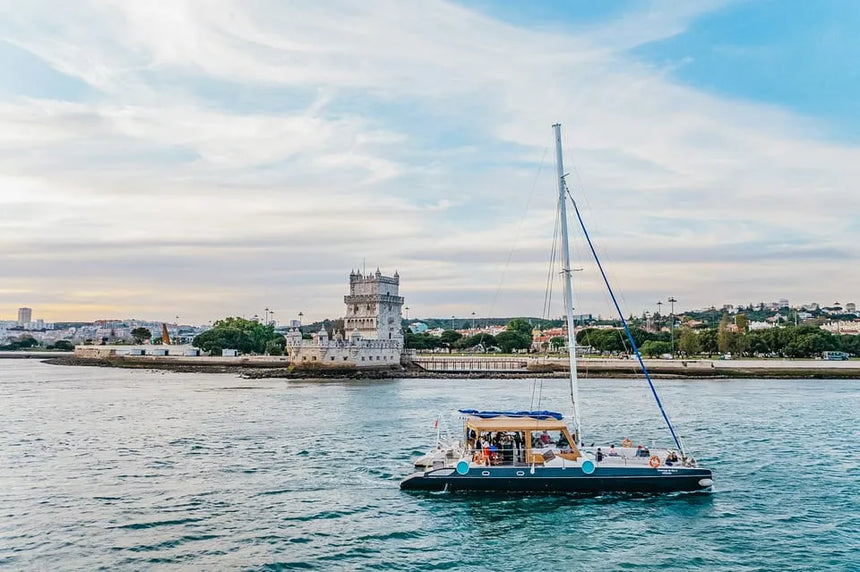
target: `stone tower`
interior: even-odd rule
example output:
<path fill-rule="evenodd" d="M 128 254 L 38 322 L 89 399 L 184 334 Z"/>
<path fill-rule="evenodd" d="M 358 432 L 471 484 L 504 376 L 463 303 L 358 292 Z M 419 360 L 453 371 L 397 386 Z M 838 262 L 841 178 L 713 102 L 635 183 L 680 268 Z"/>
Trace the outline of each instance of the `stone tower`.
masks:
<path fill-rule="evenodd" d="M 350 294 L 344 297 L 346 312 L 344 319 L 344 329 L 347 337 L 357 330 L 365 339 L 392 341 L 402 345 L 403 339 L 401 324 L 402 307 L 405 299 L 399 296 L 399 275 L 396 271 L 392 277 L 382 275 L 378 268 L 375 273 L 364 275 L 356 271 L 350 272 Z"/>

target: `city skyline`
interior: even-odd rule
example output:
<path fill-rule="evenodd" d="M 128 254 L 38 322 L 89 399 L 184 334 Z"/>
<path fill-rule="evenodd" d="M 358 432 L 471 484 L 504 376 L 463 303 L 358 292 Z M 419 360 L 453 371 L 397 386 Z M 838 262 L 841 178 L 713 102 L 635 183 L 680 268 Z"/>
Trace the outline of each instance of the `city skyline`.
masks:
<path fill-rule="evenodd" d="M 799 311 L 840 307 L 848 314 L 856 313 L 856 303 L 847 299 L 843 302 L 821 303 L 815 301 L 795 303 L 785 299 L 767 301 L 749 302 L 738 302 L 734 304 L 713 304 L 695 308 L 686 308 L 679 305 L 674 311 L 668 307 L 664 310 L 661 305 L 669 306 L 668 302 L 656 301 L 651 308 L 644 308 L 638 312 L 632 312 L 628 314 L 636 317 L 659 315 L 666 317 L 673 315 L 680 316 L 710 311 L 723 311 L 731 314 L 742 313 L 751 305 L 756 311 L 761 307 L 771 312 L 785 307 Z M 85 320 L 53 320 L 60 323 L 145 322 L 175 326 L 209 326 L 216 320 L 208 320 L 204 322 L 185 322 L 178 320 L 179 316 L 169 319 L 131 316 L 117 317 L 102 317 Z M 520 314 L 481 316 L 475 313 L 460 315 L 414 315 L 410 318 L 404 311 L 403 320 L 408 321 L 434 320 L 439 321 L 456 320 L 458 324 L 469 323 L 480 325 L 481 320 L 489 319 L 540 318 L 539 316 Z M 301 321 L 305 314 L 300 311 L 279 321 L 271 309 L 265 307 L 263 315 L 255 314 L 235 316 L 245 319 L 255 319 L 263 323 L 270 321 L 282 327 L 298 323 L 306 325 L 325 320 L 345 319 L 346 315 L 330 314 L 317 319 Z M 0 312 L 0 324 L 22 323 L 21 316 L 22 310 L 33 312 L 32 308 L 21 307 L 17 309 L 18 319 L 7 319 Z M 619 319 L 614 315 L 586 312 L 575 316 L 589 316 L 593 319 Z M 52 322 L 32 314 L 32 321 L 22 321 L 31 325 L 41 324 L 53 326 Z M 564 315 L 556 315 L 545 319 L 552 320 L 564 320 Z M 233 316 L 221 316 L 217 319 L 227 318 Z M 407 304 L 404 310 L 412 310 Z"/>
<path fill-rule="evenodd" d="M 272 310 L 283 323 L 303 312 L 308 322 L 338 314 L 349 270 L 364 266 L 402 275 L 402 291 L 415 316 L 541 315 L 555 218 L 550 124 L 562 122 L 569 181 L 627 313 L 638 314 L 673 295 L 687 309 L 783 296 L 799 303 L 854 300 L 850 285 L 860 281 L 855 244 L 860 243 L 855 182 L 860 178 L 860 90 L 851 64 L 859 54 L 854 36 L 858 15 L 848 4 L 697 2 L 589 3 L 436 2 L 417 7 L 380 1 L 351 5 L 323 2 L 300 6 L 222 1 L 204 9 L 190 0 L 159 5 L 38 2 L 0 8 L 0 279 L 0 320 L 13 319 L 19 307 L 31 307 L 45 321 L 83 321 L 121 315 L 155 320 L 178 315 L 190 324 Z M 580 238 L 573 242 L 577 311 L 609 315 L 609 306 Z"/>

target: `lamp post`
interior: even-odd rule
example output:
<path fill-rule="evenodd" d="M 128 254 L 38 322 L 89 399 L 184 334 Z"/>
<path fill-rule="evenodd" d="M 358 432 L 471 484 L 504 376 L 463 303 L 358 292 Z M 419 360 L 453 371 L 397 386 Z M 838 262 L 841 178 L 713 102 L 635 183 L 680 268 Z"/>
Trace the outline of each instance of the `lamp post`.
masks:
<path fill-rule="evenodd" d="M 455 315 L 452 315 L 451 318 L 451 330 L 454 331 L 454 325 Z"/>
<path fill-rule="evenodd" d="M 672 355 L 674 358 L 674 334 L 673 336 L 674 328 L 674 305 L 677 301 L 677 299 L 670 296 L 667 301 L 671 304 L 670 319 L 671 319 L 670 326 L 670 338 L 672 351 Z"/>
<path fill-rule="evenodd" d="M 264 317 L 264 321 L 265 325 L 268 325 L 269 321 L 269 308 L 267 307 L 263 309 L 265 313 Z"/>
<path fill-rule="evenodd" d="M 407 306 L 405 306 L 406 318 L 407 322 L 409 319 L 409 312 L 410 308 Z"/>
<path fill-rule="evenodd" d="M 658 307 L 658 310 L 657 314 L 661 317 L 662 317 L 661 308 L 663 304 L 663 302 L 661 301 L 659 301 L 656 303 Z"/>
<path fill-rule="evenodd" d="M 474 312 L 471 313 L 472 320 L 472 324 L 471 328 L 473 331 L 474 334 L 475 326 L 475 319 L 476 313 Z"/>
<path fill-rule="evenodd" d="M 302 324 L 303 313 L 301 312 L 300 312 L 298 314 L 299 321 L 298 319 L 299 325 L 300 328 Z"/>

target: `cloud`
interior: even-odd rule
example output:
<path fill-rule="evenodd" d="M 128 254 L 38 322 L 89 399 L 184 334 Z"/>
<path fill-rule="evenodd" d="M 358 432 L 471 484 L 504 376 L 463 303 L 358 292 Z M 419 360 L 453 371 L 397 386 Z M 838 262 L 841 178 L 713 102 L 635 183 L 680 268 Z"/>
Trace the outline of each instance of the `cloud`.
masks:
<path fill-rule="evenodd" d="M 685 31 L 694 20 L 724 4 L 652 2 L 616 19 L 551 30 L 512 25 L 452 3 L 320 2 L 308 5 L 220 0 L 212 3 L 32 2 L 0 10 L 0 39 L 41 59 L 55 73 L 89 85 L 90 92 L 0 95 L 0 267 L 9 288 L 0 293 L 0 318 L 20 305 L 50 308 L 48 318 L 93 318 L 98 308 L 154 318 L 178 314 L 200 322 L 277 303 L 283 315 L 338 316 L 347 273 L 362 262 L 400 272 L 414 316 L 468 312 L 527 315 L 541 310 L 555 216 L 550 124 L 562 121 L 571 189 L 632 311 L 652 303 L 655 292 L 672 293 L 693 306 L 762 298 L 846 298 L 845 286 L 860 277 L 850 264 L 859 230 L 845 214 L 860 206 L 854 183 L 860 176 L 860 148 L 827 140 L 821 122 L 766 105 L 717 97 L 674 82 L 668 69 L 641 62 L 629 50 Z M 605 304 L 594 270 L 583 261 L 581 309 Z M 585 245 L 575 242 L 577 258 L 585 258 Z"/>

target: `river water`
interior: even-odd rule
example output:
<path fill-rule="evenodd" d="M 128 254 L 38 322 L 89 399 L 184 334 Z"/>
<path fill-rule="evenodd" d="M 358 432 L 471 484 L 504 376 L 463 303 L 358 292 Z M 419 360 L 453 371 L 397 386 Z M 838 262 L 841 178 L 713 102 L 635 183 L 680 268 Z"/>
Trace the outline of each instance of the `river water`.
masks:
<path fill-rule="evenodd" d="M 527 496 L 403 493 L 397 483 L 411 471 L 410 460 L 433 443 L 435 416 L 462 408 L 566 408 L 566 385 L 560 380 L 405 380 L 364 382 L 301 382 L 281 380 L 245 380 L 227 374 L 191 374 L 53 366 L 29 360 L 0 360 L 0 567 L 11 569 L 315 569 L 610 570 L 615 569 L 776 570 L 860 570 L 860 427 L 860 381 L 801 380 L 657 381 L 665 405 L 688 445 L 715 474 L 716 490 L 713 494 L 566 496 Z M 647 444 L 668 435 L 643 380 L 583 380 L 584 432 L 588 441 L 619 442 L 625 435 Z M 456 432 L 456 417 L 443 417 L 443 425 Z"/>

